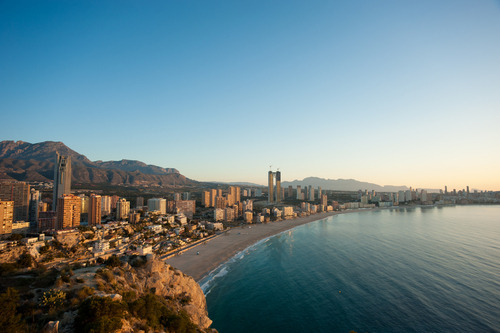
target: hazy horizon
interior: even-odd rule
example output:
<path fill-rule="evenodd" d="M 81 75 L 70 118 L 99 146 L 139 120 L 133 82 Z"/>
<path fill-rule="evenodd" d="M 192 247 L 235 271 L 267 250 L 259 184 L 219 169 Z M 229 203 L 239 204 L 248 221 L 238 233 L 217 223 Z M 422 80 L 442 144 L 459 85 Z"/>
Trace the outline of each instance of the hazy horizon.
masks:
<path fill-rule="evenodd" d="M 188 178 L 205 181 L 266 183 L 269 167 L 282 170 L 284 180 L 302 179 L 309 176 L 331 179 L 353 179 L 383 185 L 431 188 L 500 190 L 500 157 L 496 153 L 500 139 L 500 36 L 500 1 L 442 1 L 397 2 L 390 1 L 326 2 L 255 1 L 251 2 L 215 1 L 170 2 L 152 1 L 146 4 L 129 1 L 72 2 L 4 1 L 0 3 L 0 104 L 3 127 L 0 140 L 20 140 L 34 143 L 48 140 L 59 141 L 92 160 L 138 160 L 148 164 L 175 168 Z"/>

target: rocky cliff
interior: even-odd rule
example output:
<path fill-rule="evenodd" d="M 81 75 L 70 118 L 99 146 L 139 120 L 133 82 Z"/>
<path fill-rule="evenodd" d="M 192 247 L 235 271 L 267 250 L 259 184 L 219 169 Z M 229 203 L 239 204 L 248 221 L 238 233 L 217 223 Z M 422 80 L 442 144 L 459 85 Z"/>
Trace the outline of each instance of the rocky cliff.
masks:
<path fill-rule="evenodd" d="M 59 316 L 52 319 L 57 329 L 50 332 L 82 332 L 93 331 L 89 327 L 100 327 L 102 318 L 89 319 L 90 314 L 85 311 L 89 301 L 95 303 L 96 299 L 108 298 L 107 307 L 111 307 L 110 301 L 125 311 L 124 315 L 118 317 L 119 324 L 110 331 L 122 333 L 142 332 L 203 332 L 217 333 L 215 329 L 210 328 L 212 321 L 208 316 L 205 297 L 201 288 L 192 278 L 151 255 L 144 257 L 139 256 L 115 258 L 112 265 L 91 266 L 70 271 L 61 271 L 60 276 L 70 276 L 64 282 L 60 277 L 51 289 L 61 291 L 67 295 L 66 304 L 73 305 L 65 308 L 59 308 Z M 103 312 L 99 315 L 104 317 L 108 320 L 116 320 L 108 313 Z M 82 330 L 82 321 L 95 321 Z M 175 326 L 182 319 L 184 324 Z"/>
<path fill-rule="evenodd" d="M 151 292 L 159 296 L 165 297 L 172 300 L 177 300 L 177 306 L 185 310 L 193 322 L 201 328 L 205 329 L 209 327 L 213 321 L 209 319 L 207 312 L 205 297 L 201 288 L 192 277 L 186 275 L 170 266 L 162 261 L 154 259 L 149 259 L 143 268 L 135 269 L 127 264 L 117 270 L 123 270 L 124 274 L 117 281 L 127 287 L 136 291 L 138 295 L 142 295 Z"/>

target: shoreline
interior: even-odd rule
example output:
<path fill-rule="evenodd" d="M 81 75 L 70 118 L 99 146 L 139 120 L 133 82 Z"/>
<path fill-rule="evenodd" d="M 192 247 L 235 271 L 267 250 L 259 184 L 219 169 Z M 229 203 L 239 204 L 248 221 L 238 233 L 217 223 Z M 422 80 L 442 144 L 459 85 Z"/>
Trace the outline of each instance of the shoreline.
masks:
<path fill-rule="evenodd" d="M 190 248 L 178 255 L 165 259 L 165 262 L 193 278 L 198 284 L 220 266 L 232 258 L 240 252 L 264 239 L 271 237 L 296 227 L 333 216 L 341 214 L 369 211 L 373 211 L 380 208 L 373 208 L 371 209 L 359 209 L 331 212 L 320 213 L 303 217 L 287 220 L 257 224 L 246 224 L 239 227 L 234 227 L 205 243 Z"/>

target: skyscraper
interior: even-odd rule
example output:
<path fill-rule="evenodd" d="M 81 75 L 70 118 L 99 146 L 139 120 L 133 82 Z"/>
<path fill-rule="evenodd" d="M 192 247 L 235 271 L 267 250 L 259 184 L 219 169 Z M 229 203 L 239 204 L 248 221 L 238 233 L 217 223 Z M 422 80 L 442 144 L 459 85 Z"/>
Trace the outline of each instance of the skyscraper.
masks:
<path fill-rule="evenodd" d="M 110 214 L 111 212 L 111 197 L 109 196 L 102 196 L 101 199 L 101 214 L 105 216 Z"/>
<path fill-rule="evenodd" d="M 29 216 L 30 216 L 29 220 L 31 223 L 30 227 L 32 230 L 36 230 L 38 225 L 38 221 L 39 207 L 41 200 L 41 192 L 34 189 L 31 189 L 30 195 L 29 212 Z"/>
<path fill-rule="evenodd" d="M 64 194 L 57 199 L 57 229 L 74 228 L 80 226 L 80 221 L 81 207 L 82 201 L 80 197 L 74 195 L 68 194 Z"/>
<path fill-rule="evenodd" d="M 270 203 L 274 202 L 274 176 L 272 171 L 269 171 L 268 176 L 268 202 Z"/>
<path fill-rule="evenodd" d="M 58 198 L 65 194 L 71 194 L 71 156 L 63 156 L 56 152 L 56 157 L 54 171 L 53 201 L 53 210 L 57 211 Z"/>
<path fill-rule="evenodd" d="M 299 185 L 297 185 L 297 195 L 296 199 L 298 200 L 302 200 L 303 199 L 302 197 L 302 193 L 301 186 Z"/>
<path fill-rule="evenodd" d="M 211 205 L 210 191 L 203 191 L 202 194 L 201 204 L 205 207 L 210 207 Z"/>
<path fill-rule="evenodd" d="M 92 194 L 91 195 L 89 201 L 88 220 L 88 224 L 91 225 L 100 225 L 101 223 L 101 206 L 102 200 L 100 195 Z"/>
<path fill-rule="evenodd" d="M 142 208 L 144 205 L 144 198 L 142 197 L 136 197 L 136 208 Z"/>
<path fill-rule="evenodd" d="M 130 202 L 125 199 L 126 198 L 122 198 L 118 200 L 116 210 L 116 219 L 119 220 L 127 218 L 129 214 L 130 210 Z"/>
<path fill-rule="evenodd" d="M 11 233 L 12 231 L 13 218 L 14 206 L 14 202 L 12 201 L 1 201 L 0 199 L 0 235 L 7 235 Z"/>
<path fill-rule="evenodd" d="M 9 201 L 14 201 L 13 221 L 29 221 L 29 212 L 30 190 L 30 185 L 24 182 L 10 181 L 2 181 L 0 184 L 0 200 Z"/>
<path fill-rule="evenodd" d="M 278 171 L 275 173 L 276 183 L 276 198 L 275 202 L 279 203 L 281 200 L 282 193 L 281 184 L 281 175 L 280 171 Z"/>

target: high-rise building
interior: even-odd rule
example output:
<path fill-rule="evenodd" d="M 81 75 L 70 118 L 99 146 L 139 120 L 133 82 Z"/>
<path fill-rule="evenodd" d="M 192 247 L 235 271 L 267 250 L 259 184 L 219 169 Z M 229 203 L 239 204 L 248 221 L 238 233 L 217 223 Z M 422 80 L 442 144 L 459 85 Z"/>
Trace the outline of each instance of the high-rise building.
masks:
<path fill-rule="evenodd" d="M 268 201 L 269 203 L 273 203 L 274 201 L 274 175 L 272 171 L 269 171 L 268 174 Z"/>
<path fill-rule="evenodd" d="M 13 221 L 29 221 L 29 212 L 30 190 L 30 185 L 24 182 L 10 181 L 0 181 L 0 200 L 9 201 L 14 201 Z"/>
<path fill-rule="evenodd" d="M 57 227 L 57 221 L 56 212 L 52 211 L 40 211 L 39 213 L 38 224 L 37 226 L 38 232 L 43 232 L 49 230 L 55 230 Z"/>
<path fill-rule="evenodd" d="M 210 192 L 210 207 L 215 207 L 216 203 L 216 198 L 218 193 L 217 189 L 211 189 Z"/>
<path fill-rule="evenodd" d="M 81 202 L 81 198 L 77 196 L 69 194 L 64 194 L 57 199 L 57 229 L 61 229 L 74 228 L 80 226 Z"/>
<path fill-rule="evenodd" d="M 126 198 L 122 198 L 117 201 L 116 214 L 116 219 L 119 220 L 125 219 L 128 217 L 130 210 L 130 202 L 125 199 Z"/>
<path fill-rule="evenodd" d="M 111 212 L 111 197 L 109 196 L 102 196 L 101 199 L 101 212 L 102 216 L 106 216 L 110 214 Z"/>
<path fill-rule="evenodd" d="M 114 196 L 111 196 L 111 209 L 116 209 L 117 207 L 117 202 L 119 201 L 120 197 L 116 195 L 112 195 Z"/>
<path fill-rule="evenodd" d="M 405 201 L 408 202 L 412 201 L 412 192 L 410 187 L 410 190 L 406 190 L 405 193 Z"/>
<path fill-rule="evenodd" d="M 243 200 L 242 206 L 242 210 L 243 212 L 248 211 L 253 211 L 253 200 L 248 199 L 244 201 Z"/>
<path fill-rule="evenodd" d="M 59 155 L 59 153 L 56 153 L 56 157 L 54 171 L 53 201 L 53 210 L 57 211 L 58 198 L 65 194 L 71 194 L 71 177 L 72 173 L 71 166 L 71 157 L 67 156 Z"/>
<path fill-rule="evenodd" d="M 308 199 L 309 201 L 313 201 L 315 200 L 314 189 L 310 184 L 308 187 Z"/>
<path fill-rule="evenodd" d="M 167 212 L 167 200 L 163 198 L 151 198 L 153 199 L 148 199 L 147 203 L 148 205 L 148 211 L 160 211 L 160 214 L 166 214 Z"/>
<path fill-rule="evenodd" d="M 134 212 L 133 212 L 129 214 L 129 223 L 133 224 L 141 222 L 140 221 L 140 213 Z"/>
<path fill-rule="evenodd" d="M 421 192 L 421 201 L 424 202 L 428 201 L 428 198 L 427 191 L 422 189 Z"/>
<path fill-rule="evenodd" d="M 142 208 L 144 205 L 144 198 L 142 197 L 137 197 L 136 200 L 136 208 Z"/>
<path fill-rule="evenodd" d="M 211 203 L 210 191 L 203 191 L 202 193 L 201 204 L 205 207 L 210 207 Z"/>
<path fill-rule="evenodd" d="M 31 189 L 30 195 L 29 208 L 29 221 L 31 222 L 31 226 L 29 227 L 33 230 L 36 230 L 38 225 L 38 220 L 39 208 L 41 201 L 41 192 L 34 189 Z"/>
<path fill-rule="evenodd" d="M 321 194 L 321 206 L 322 204 L 325 208 L 327 205 L 327 195 L 325 194 Z"/>
<path fill-rule="evenodd" d="M 235 203 L 237 203 L 241 201 L 241 188 L 239 187 L 235 187 Z"/>
<path fill-rule="evenodd" d="M 101 223 L 101 215 L 102 211 L 101 209 L 102 199 L 100 195 L 92 194 L 91 195 L 89 199 L 88 221 L 89 226 L 92 225 L 100 225 Z"/>
<path fill-rule="evenodd" d="M 276 181 L 276 195 L 275 202 L 279 203 L 280 202 L 281 202 L 282 195 L 281 182 L 281 173 L 280 171 L 276 171 L 275 175 Z"/>
<path fill-rule="evenodd" d="M 400 190 L 399 192 L 398 190 L 398 202 L 400 203 L 405 202 L 405 191 Z"/>
<path fill-rule="evenodd" d="M 217 196 L 216 199 L 216 201 L 215 208 L 224 209 L 227 205 L 227 199 L 225 197 L 221 196 Z"/>
<path fill-rule="evenodd" d="M 14 202 L 12 201 L 4 201 L 0 200 L 0 235 L 7 235 L 12 233 L 12 228 L 14 212 Z"/>
<path fill-rule="evenodd" d="M 227 197 L 227 204 L 230 206 L 234 205 L 236 202 L 236 190 L 234 186 L 230 186 L 229 189 L 229 194 L 228 192 L 226 199 Z"/>
<path fill-rule="evenodd" d="M 83 214 L 87 214 L 89 209 L 90 198 L 87 196 L 83 194 L 79 195 L 82 201 L 81 212 Z"/>
<path fill-rule="evenodd" d="M 177 214 L 181 213 L 185 215 L 186 217 L 191 218 L 192 218 L 195 212 L 196 206 L 196 201 L 194 200 L 179 200 L 173 202 L 173 211 Z"/>
<path fill-rule="evenodd" d="M 297 195 L 296 199 L 298 200 L 302 200 L 303 199 L 302 194 L 301 186 L 299 185 L 297 185 Z"/>

